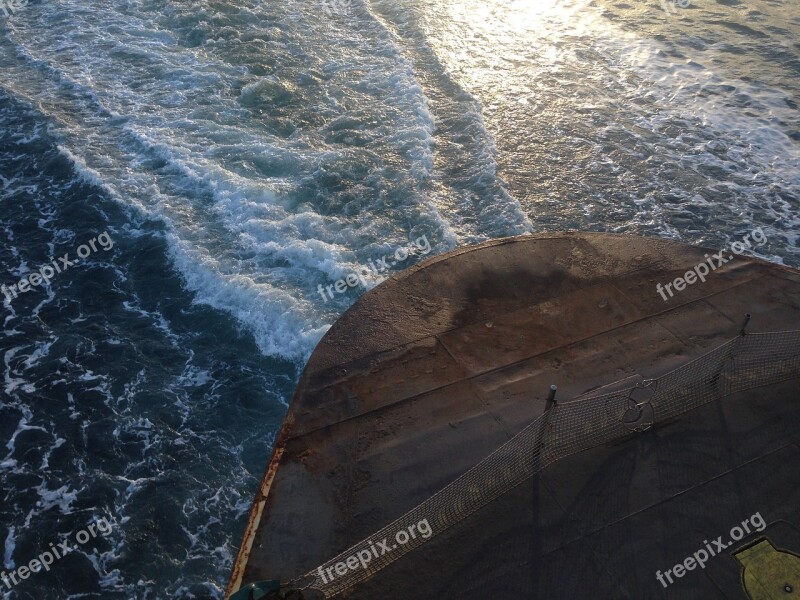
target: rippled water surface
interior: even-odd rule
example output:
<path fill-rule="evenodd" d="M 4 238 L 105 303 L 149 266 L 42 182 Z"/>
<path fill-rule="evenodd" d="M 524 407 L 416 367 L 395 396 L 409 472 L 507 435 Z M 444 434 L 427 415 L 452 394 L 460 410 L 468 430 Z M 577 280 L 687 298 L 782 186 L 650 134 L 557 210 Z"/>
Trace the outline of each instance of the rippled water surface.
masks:
<path fill-rule="evenodd" d="M 296 0 L 286 2 L 33 0 L 0 19 L 0 283 L 10 285 L 106 231 L 115 244 L 17 298 L 3 297 L 3 379 L 0 406 L 0 536 L 4 571 L 12 571 L 102 516 L 113 529 L 10 590 L 0 586 L 6 598 L 221 598 L 252 498 L 303 363 L 331 323 L 359 297 L 360 287 L 324 300 L 317 290 L 423 236 L 438 254 L 462 245 L 522 233 L 571 229 L 612 231 L 673 238 L 722 248 L 760 226 L 768 239 L 758 256 L 797 267 L 800 193 L 800 7 L 791 0 L 594 1 Z M 419 255 L 391 269 L 411 266 Z"/>

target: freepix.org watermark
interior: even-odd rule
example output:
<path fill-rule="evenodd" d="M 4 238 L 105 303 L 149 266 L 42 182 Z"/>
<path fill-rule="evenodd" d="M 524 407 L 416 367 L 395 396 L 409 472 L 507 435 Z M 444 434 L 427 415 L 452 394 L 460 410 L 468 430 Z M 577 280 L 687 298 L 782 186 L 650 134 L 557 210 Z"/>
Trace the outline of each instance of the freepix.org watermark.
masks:
<path fill-rule="evenodd" d="M 384 281 L 387 277 L 383 273 L 388 272 L 390 268 L 418 254 L 427 255 L 432 249 L 426 235 L 418 238 L 408 247 L 400 247 L 391 256 L 384 256 L 377 261 L 369 261 L 369 266 L 363 264 L 357 272 L 353 272 L 325 288 L 321 283 L 318 287 L 318 292 L 326 302 L 334 297 L 334 291 L 340 294 L 360 285 L 366 289 L 368 285 L 367 277 L 371 277 L 373 273 L 379 276 L 377 283 Z"/>
<path fill-rule="evenodd" d="M 39 573 L 43 569 L 49 572 L 55 561 L 60 560 L 78 547 L 70 544 L 70 539 L 66 539 L 58 544 L 50 543 L 50 549 L 40 554 L 37 558 L 32 560 L 26 565 L 21 566 L 10 572 L 3 571 L 0 575 L 0 580 L 10 590 L 22 580 L 26 580 L 33 574 Z M 81 530 L 75 534 L 75 539 L 78 545 L 84 545 L 99 535 L 106 536 L 111 533 L 112 527 L 105 517 L 89 525 L 86 530 Z"/>
<path fill-rule="evenodd" d="M 324 570 L 319 566 L 318 573 L 325 584 L 333 581 L 337 575 L 344 576 L 350 571 L 355 571 L 362 568 L 366 570 L 371 561 L 391 552 L 400 546 L 407 544 L 413 539 L 417 539 L 418 535 L 424 539 L 432 537 L 432 529 L 427 519 L 423 519 L 417 523 L 409 526 L 407 530 L 403 529 L 396 533 L 393 545 L 388 538 L 374 544 L 369 540 L 370 548 L 361 550 L 356 554 L 349 557 Z"/>
<path fill-rule="evenodd" d="M 36 286 L 49 284 L 52 278 L 87 258 L 94 252 L 98 252 L 98 245 L 105 251 L 112 250 L 114 243 L 107 231 L 77 248 L 77 258 L 70 260 L 68 252 L 58 259 L 51 258 L 49 262 L 41 266 L 15 284 L 10 286 L 4 285 L 0 286 L 0 290 L 9 304 L 21 294 L 29 292 Z"/>
<path fill-rule="evenodd" d="M 662 286 L 660 282 L 655 288 L 665 302 L 668 301 L 667 292 L 671 299 L 674 295 L 672 287 L 677 291 L 684 291 L 688 285 L 694 285 L 697 281 L 705 282 L 707 276 L 718 268 L 732 260 L 737 256 L 752 248 L 751 239 L 760 247 L 767 243 L 767 238 L 762 228 L 758 228 L 746 235 L 743 242 L 735 242 L 731 244 L 730 253 L 726 256 L 725 250 L 721 250 L 717 254 L 705 255 L 706 261 L 697 265 L 691 270 L 686 272 L 683 277 L 677 278 L 673 281 Z"/>
<path fill-rule="evenodd" d="M 677 14 L 680 9 L 686 9 L 691 5 L 690 0 L 659 0 L 663 11 L 669 16 L 673 16 L 673 14 Z"/>
<path fill-rule="evenodd" d="M 766 527 L 766 523 L 759 512 L 741 522 L 741 526 L 734 526 L 729 533 L 730 539 L 723 542 L 723 535 L 712 541 L 703 540 L 704 547 L 694 553 L 682 562 L 677 564 L 663 573 L 659 569 L 656 573 L 656 578 L 665 589 L 674 582 L 673 576 L 680 579 L 689 571 L 695 570 L 698 566 L 703 570 L 709 559 L 719 554 L 735 542 L 740 541 L 748 534 L 763 531 Z"/>

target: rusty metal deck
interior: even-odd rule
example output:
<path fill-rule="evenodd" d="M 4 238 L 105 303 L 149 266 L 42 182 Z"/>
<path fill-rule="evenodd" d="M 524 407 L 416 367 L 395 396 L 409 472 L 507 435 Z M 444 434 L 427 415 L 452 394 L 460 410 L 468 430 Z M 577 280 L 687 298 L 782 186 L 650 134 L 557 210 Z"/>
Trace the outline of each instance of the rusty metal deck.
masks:
<path fill-rule="evenodd" d="M 751 332 L 800 329 L 800 273 L 754 259 L 736 258 L 665 302 L 655 289 L 704 262 L 709 251 L 663 240 L 604 234 L 573 233 L 497 240 L 436 257 L 395 276 L 360 299 L 329 331 L 312 356 L 298 386 L 257 499 L 228 591 L 255 580 L 293 578 L 310 570 L 424 500 L 486 456 L 542 413 L 550 383 L 559 385 L 559 398 L 570 398 L 636 373 L 655 378 L 737 335 L 744 313 L 752 313 Z M 654 576 L 691 555 L 704 539 L 724 534 L 756 511 L 769 523 L 764 533 L 779 546 L 800 551 L 800 382 L 795 380 L 700 408 L 679 421 L 617 445 L 599 448 L 568 458 L 344 596 L 363 599 L 456 598 L 745 598 L 739 565 L 730 552 L 664 589 Z"/>

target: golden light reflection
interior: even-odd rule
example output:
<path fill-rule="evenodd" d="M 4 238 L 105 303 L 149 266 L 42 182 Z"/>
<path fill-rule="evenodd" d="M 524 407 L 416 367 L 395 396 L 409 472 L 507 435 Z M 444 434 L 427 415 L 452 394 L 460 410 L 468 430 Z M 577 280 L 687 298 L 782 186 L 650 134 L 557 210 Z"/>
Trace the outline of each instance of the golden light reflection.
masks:
<path fill-rule="evenodd" d="M 490 0 L 486 1 L 468 0 L 450 4 L 450 17 L 453 21 L 467 25 L 474 30 L 487 32 L 493 37 L 504 35 L 511 37 L 517 37 L 529 31 L 539 30 L 550 21 L 562 23 L 576 15 L 590 4 L 590 0 Z"/>
<path fill-rule="evenodd" d="M 482 96 L 485 110 L 491 111 L 496 101 L 519 103 L 527 102 L 532 78 L 536 80 L 537 74 L 562 69 L 565 63 L 574 60 L 568 38 L 585 32 L 586 25 L 597 20 L 589 0 L 442 0 L 428 4 L 423 17 L 427 22 L 426 33 L 436 52 L 451 73 L 465 88 Z"/>

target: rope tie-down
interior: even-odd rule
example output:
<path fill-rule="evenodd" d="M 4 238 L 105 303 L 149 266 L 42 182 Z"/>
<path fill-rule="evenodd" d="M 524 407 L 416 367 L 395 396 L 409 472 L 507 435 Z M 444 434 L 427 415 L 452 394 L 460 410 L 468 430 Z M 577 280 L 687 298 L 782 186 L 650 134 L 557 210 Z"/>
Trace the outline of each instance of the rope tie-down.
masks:
<path fill-rule="evenodd" d="M 800 376 L 800 330 L 747 335 L 743 327 L 738 336 L 704 355 L 656 379 L 641 380 L 635 385 L 630 385 L 630 378 L 623 380 L 625 386 L 612 392 L 555 403 L 555 387 L 551 389 L 545 413 L 482 461 L 416 507 L 384 527 L 288 585 L 300 596 L 276 595 L 262 598 L 301 598 L 313 590 L 329 599 L 374 576 L 384 568 L 460 522 L 557 461 L 575 454 L 637 434 L 709 403 L 746 390 L 779 383 Z M 230 600 L 247 600 L 247 596 L 234 595 Z"/>

